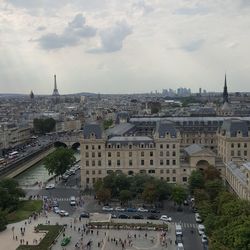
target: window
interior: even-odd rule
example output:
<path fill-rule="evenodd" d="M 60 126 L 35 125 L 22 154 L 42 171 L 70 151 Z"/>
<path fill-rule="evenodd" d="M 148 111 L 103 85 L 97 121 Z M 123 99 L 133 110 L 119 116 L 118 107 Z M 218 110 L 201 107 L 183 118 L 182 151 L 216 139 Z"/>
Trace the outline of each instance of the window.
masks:
<path fill-rule="evenodd" d="M 234 151 L 232 150 L 231 152 L 231 156 L 234 156 Z"/>
<path fill-rule="evenodd" d="M 186 172 L 186 169 L 183 169 L 183 172 Z"/>
<path fill-rule="evenodd" d="M 98 152 L 98 157 L 101 157 L 101 152 Z"/>
<path fill-rule="evenodd" d="M 98 145 L 98 149 L 100 150 L 101 149 L 101 145 Z"/>
<path fill-rule="evenodd" d="M 174 150 L 172 153 L 172 156 L 176 156 L 176 152 Z"/>
<path fill-rule="evenodd" d="M 163 151 L 160 151 L 160 157 L 164 156 L 163 155 Z"/>
<path fill-rule="evenodd" d="M 169 170 L 168 168 L 166 171 L 166 172 L 168 175 L 170 171 Z"/>
<path fill-rule="evenodd" d="M 129 149 L 133 148 L 132 147 L 131 143 L 130 145 L 129 143 Z"/>
<path fill-rule="evenodd" d="M 175 182 L 176 182 L 176 177 L 172 177 L 172 181 Z"/>
<path fill-rule="evenodd" d="M 168 149 L 169 148 L 169 144 L 166 144 L 166 148 Z"/>
<path fill-rule="evenodd" d="M 111 152 L 108 152 L 108 157 L 111 157 Z"/>
<path fill-rule="evenodd" d="M 85 147 L 85 148 L 87 151 L 89 147 L 88 146 L 87 144 Z"/>
<path fill-rule="evenodd" d="M 141 165 L 144 166 L 144 160 L 141 160 Z"/>
<path fill-rule="evenodd" d="M 92 166 L 95 166 L 95 161 L 93 160 L 92 162 Z"/>
<path fill-rule="evenodd" d="M 247 148 L 247 143 L 244 143 L 244 148 Z"/>
<path fill-rule="evenodd" d="M 144 157 L 144 152 L 141 152 L 141 157 Z"/>
<path fill-rule="evenodd" d="M 169 160 L 166 160 L 166 165 L 169 165 L 170 164 Z"/>
<path fill-rule="evenodd" d="M 160 144 L 160 148 L 162 149 L 163 148 L 163 144 Z"/>
<path fill-rule="evenodd" d="M 120 148 L 120 144 L 117 144 L 116 147 L 119 148 Z"/>
<path fill-rule="evenodd" d="M 86 183 L 89 184 L 89 178 L 86 178 Z"/>
<path fill-rule="evenodd" d="M 89 166 L 89 161 L 87 160 L 86 162 L 86 166 Z"/>
<path fill-rule="evenodd" d="M 148 170 L 148 173 L 155 173 L 155 170 Z"/>
<path fill-rule="evenodd" d="M 150 165 L 152 166 L 154 164 L 152 159 L 151 161 L 150 159 Z"/>
<path fill-rule="evenodd" d="M 102 171 L 100 170 L 98 170 L 98 174 L 102 174 Z"/>
<path fill-rule="evenodd" d="M 132 152 L 129 152 L 129 157 L 132 157 Z"/>
<path fill-rule="evenodd" d="M 87 170 L 86 173 L 86 175 L 89 175 L 89 170 Z"/>
<path fill-rule="evenodd" d="M 169 157 L 170 153 L 169 155 L 169 151 L 166 151 L 166 157 Z"/>
<path fill-rule="evenodd" d="M 173 160 L 172 163 L 174 165 L 176 165 L 176 160 Z"/>
<path fill-rule="evenodd" d="M 85 154 L 86 159 L 87 158 L 89 157 L 89 153 L 87 151 Z"/>
<path fill-rule="evenodd" d="M 240 142 L 239 144 L 238 142 L 238 148 L 242 147 L 241 146 Z"/>
<path fill-rule="evenodd" d="M 160 165 L 163 165 L 163 160 L 161 159 L 160 161 Z"/>
<path fill-rule="evenodd" d="M 117 152 L 117 157 L 120 157 L 120 152 Z"/>
<path fill-rule="evenodd" d="M 98 166 L 101 166 L 101 162 L 102 161 L 98 160 Z"/>
<path fill-rule="evenodd" d="M 163 174 L 163 169 L 162 170 L 161 168 L 160 173 Z"/>
<path fill-rule="evenodd" d="M 132 160 L 129 160 L 129 166 L 132 166 Z"/>
<path fill-rule="evenodd" d="M 234 143 L 232 143 L 231 146 L 231 148 L 234 148 Z"/>
<path fill-rule="evenodd" d="M 187 182 L 187 177 L 183 177 L 182 180 L 183 182 Z"/>
<path fill-rule="evenodd" d="M 120 166 L 120 160 L 117 160 L 117 166 Z"/>
<path fill-rule="evenodd" d="M 172 146 L 174 150 L 176 146 L 176 145 L 174 143 Z"/>
<path fill-rule="evenodd" d="M 244 152 L 244 156 L 247 156 L 247 151 L 245 150 Z"/>
<path fill-rule="evenodd" d="M 92 150 L 96 149 L 95 148 L 95 145 L 92 145 Z"/>
<path fill-rule="evenodd" d="M 108 166 L 109 166 L 113 165 L 111 164 L 111 160 L 108 160 Z"/>
<path fill-rule="evenodd" d="M 92 156 L 94 159 L 95 155 L 95 152 L 92 152 Z"/>
<path fill-rule="evenodd" d="M 152 157 L 153 156 L 153 152 L 151 150 L 150 152 L 150 156 Z"/>
<path fill-rule="evenodd" d="M 175 174 L 176 172 L 175 168 L 174 170 L 173 168 L 172 173 Z"/>
<path fill-rule="evenodd" d="M 170 182 L 170 177 L 166 177 L 167 182 Z"/>
<path fill-rule="evenodd" d="M 239 150 L 238 152 L 238 156 L 241 156 L 241 151 Z"/>
<path fill-rule="evenodd" d="M 95 175 L 95 170 L 92 170 L 92 174 Z"/>

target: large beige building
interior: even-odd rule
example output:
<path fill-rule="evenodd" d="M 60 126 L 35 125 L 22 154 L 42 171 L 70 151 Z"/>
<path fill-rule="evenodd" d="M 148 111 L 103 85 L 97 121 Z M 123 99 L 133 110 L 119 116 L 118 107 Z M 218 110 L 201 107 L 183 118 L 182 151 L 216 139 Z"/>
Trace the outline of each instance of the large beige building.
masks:
<path fill-rule="evenodd" d="M 130 175 L 145 173 L 166 180 L 171 183 L 175 183 L 186 184 L 192 171 L 196 169 L 203 169 L 210 165 L 216 167 L 221 173 L 224 178 L 227 178 L 226 171 L 226 163 L 233 160 L 249 160 L 250 154 L 250 135 L 249 130 L 250 118 L 238 119 L 239 118 L 227 119 L 224 117 L 190 117 L 186 118 L 178 117 L 165 119 L 155 118 L 130 118 L 123 112 L 116 120 L 116 125 L 112 128 L 105 131 L 99 125 L 94 123 L 85 125 L 81 142 L 81 181 L 83 189 L 87 187 L 91 188 L 96 181 L 103 178 L 107 175 L 114 172 Z"/>

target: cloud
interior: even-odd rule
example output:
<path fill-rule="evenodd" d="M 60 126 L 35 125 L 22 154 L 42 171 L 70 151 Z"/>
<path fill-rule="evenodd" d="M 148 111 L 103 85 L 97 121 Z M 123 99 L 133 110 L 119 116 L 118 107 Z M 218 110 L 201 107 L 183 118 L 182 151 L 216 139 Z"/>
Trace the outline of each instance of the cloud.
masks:
<path fill-rule="evenodd" d="M 154 10 L 153 6 L 148 4 L 143 0 L 137 0 L 139 1 L 135 1 L 137 2 L 133 4 L 133 8 L 136 10 L 141 11 L 144 13 L 142 14 L 147 14 L 153 11 L 154 11 Z"/>
<path fill-rule="evenodd" d="M 77 14 L 74 18 L 73 21 L 69 22 L 68 25 L 61 34 L 51 33 L 46 34 L 42 36 L 37 40 L 42 48 L 46 50 L 50 50 L 62 48 L 76 45 L 80 43 L 82 38 L 94 37 L 96 34 L 96 28 L 94 28 L 85 24 L 86 22 L 85 17 L 80 13 L 81 14 Z"/>
<path fill-rule="evenodd" d="M 202 39 L 198 39 L 200 40 L 194 40 L 184 45 L 182 48 L 183 49 L 189 52 L 191 52 L 199 50 L 201 48 L 205 41 Z"/>
<path fill-rule="evenodd" d="M 106 53 L 115 52 L 121 50 L 123 46 L 123 43 L 126 37 L 132 33 L 132 27 L 125 21 L 120 21 L 122 22 L 118 22 L 112 27 L 110 27 L 101 31 L 100 30 L 100 34 L 101 46 L 100 47 L 88 50 L 89 53 L 101 53 L 108 52 Z"/>
<path fill-rule="evenodd" d="M 46 30 L 46 27 L 44 26 L 39 26 L 38 28 L 37 26 L 37 31 L 42 31 Z"/>
<path fill-rule="evenodd" d="M 174 13 L 174 14 L 181 15 L 203 15 L 209 13 L 209 9 L 205 7 L 197 5 L 198 6 L 188 8 L 186 7 L 180 8 L 175 10 Z"/>

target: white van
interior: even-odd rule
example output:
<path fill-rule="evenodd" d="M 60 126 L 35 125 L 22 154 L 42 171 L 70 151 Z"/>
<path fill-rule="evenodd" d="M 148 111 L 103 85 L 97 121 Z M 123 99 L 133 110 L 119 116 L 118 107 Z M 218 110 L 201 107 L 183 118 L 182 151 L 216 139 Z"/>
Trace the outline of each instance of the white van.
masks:
<path fill-rule="evenodd" d="M 75 206 L 76 204 L 76 200 L 75 196 L 71 196 L 70 199 L 70 204 L 71 206 Z"/>
<path fill-rule="evenodd" d="M 176 235 L 176 236 L 180 236 L 178 235 L 182 236 L 182 229 L 181 225 L 177 224 L 176 225 L 175 229 Z"/>
<path fill-rule="evenodd" d="M 183 243 L 178 243 L 177 248 L 177 250 L 184 250 L 184 248 Z"/>
<path fill-rule="evenodd" d="M 198 228 L 199 235 L 203 235 L 205 232 L 205 226 L 202 224 L 200 224 L 199 223 Z"/>

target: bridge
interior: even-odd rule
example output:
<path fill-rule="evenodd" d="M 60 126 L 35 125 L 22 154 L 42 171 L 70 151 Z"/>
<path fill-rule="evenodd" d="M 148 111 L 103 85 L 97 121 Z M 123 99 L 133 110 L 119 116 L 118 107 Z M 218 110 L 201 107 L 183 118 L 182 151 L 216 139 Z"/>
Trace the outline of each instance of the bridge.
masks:
<path fill-rule="evenodd" d="M 60 147 L 61 146 L 70 148 L 75 149 L 79 148 L 80 146 L 80 138 L 82 134 L 82 132 L 80 131 L 76 132 L 73 132 L 69 134 L 57 135 L 56 135 L 50 139 L 54 142 L 54 146 L 56 147 Z"/>

